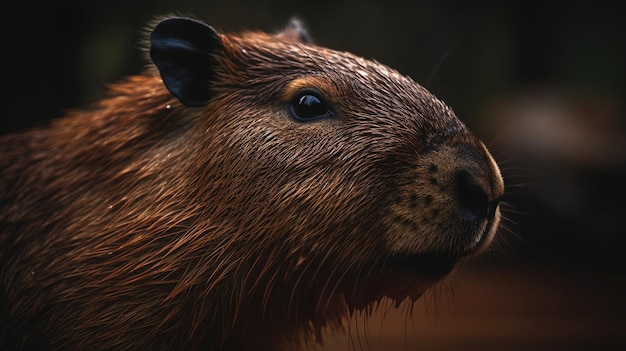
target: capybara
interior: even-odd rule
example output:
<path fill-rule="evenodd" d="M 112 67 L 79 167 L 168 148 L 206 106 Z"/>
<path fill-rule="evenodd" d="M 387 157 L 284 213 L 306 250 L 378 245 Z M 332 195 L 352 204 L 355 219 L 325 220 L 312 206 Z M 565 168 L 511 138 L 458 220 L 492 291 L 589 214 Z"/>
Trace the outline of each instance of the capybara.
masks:
<path fill-rule="evenodd" d="M 500 218 L 498 206 L 504 187 L 498 167 L 484 146 L 455 115 L 449 107 L 411 79 L 379 63 L 314 45 L 296 20 L 278 35 L 255 32 L 224 34 L 196 19 L 166 16 L 151 26 L 148 52 L 152 63 L 140 74 L 112 85 L 106 96 L 89 108 L 69 112 L 66 117 L 0 138 L 0 350 L 284 350 L 310 347 L 321 341 L 321 331 L 341 326 L 352 311 L 366 309 L 384 298 L 394 301 L 414 300 L 452 271 L 458 262 L 487 248 L 494 235 Z"/>

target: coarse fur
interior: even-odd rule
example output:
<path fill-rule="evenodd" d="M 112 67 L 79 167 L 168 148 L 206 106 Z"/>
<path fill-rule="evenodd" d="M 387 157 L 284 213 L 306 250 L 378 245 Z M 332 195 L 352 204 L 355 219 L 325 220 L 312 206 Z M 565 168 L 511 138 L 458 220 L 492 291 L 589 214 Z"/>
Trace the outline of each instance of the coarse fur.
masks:
<path fill-rule="evenodd" d="M 216 35 L 220 46 L 211 56 L 210 100 L 200 107 L 185 106 L 166 88 L 156 67 L 111 86 L 107 97 L 88 109 L 74 111 L 47 126 L 0 137 L 0 350 L 130 350 L 288 350 L 320 341 L 323 329 L 340 327 L 349 311 L 367 307 L 386 296 L 394 300 L 415 299 L 452 270 L 457 261 L 480 251 L 490 243 L 499 221 L 497 204 L 504 188 L 497 166 L 480 141 L 468 131 L 447 106 L 414 81 L 378 63 L 308 43 L 308 34 L 292 28 L 278 35 L 255 32 Z M 306 122 L 295 120 L 288 109 L 300 91 L 315 87 L 336 112 L 332 117 Z"/>

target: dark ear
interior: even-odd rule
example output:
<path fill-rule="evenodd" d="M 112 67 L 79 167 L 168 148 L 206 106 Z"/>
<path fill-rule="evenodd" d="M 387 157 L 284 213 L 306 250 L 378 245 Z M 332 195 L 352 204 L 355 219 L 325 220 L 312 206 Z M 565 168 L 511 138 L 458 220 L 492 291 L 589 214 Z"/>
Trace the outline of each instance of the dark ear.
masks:
<path fill-rule="evenodd" d="M 293 40 L 307 44 L 311 44 L 313 41 L 311 37 L 302 22 L 296 18 L 292 18 L 284 29 L 278 34 L 284 36 Z"/>
<path fill-rule="evenodd" d="M 219 33 L 206 24 L 189 18 L 169 18 L 162 21 L 155 26 L 150 36 L 150 57 L 159 70 L 166 87 L 182 103 L 189 106 L 203 106 L 207 104 L 212 96 L 210 83 L 215 74 L 218 64 L 215 58 L 224 50 Z"/>

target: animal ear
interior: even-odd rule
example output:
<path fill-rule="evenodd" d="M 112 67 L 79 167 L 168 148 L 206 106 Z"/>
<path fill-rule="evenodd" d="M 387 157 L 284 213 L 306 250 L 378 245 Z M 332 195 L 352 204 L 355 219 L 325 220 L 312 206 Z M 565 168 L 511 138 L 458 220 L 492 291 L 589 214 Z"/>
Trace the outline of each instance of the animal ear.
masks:
<path fill-rule="evenodd" d="M 302 22 L 296 18 L 292 18 L 288 23 L 286 27 L 278 34 L 280 35 L 296 41 L 307 44 L 312 44 L 313 40 Z"/>
<path fill-rule="evenodd" d="M 215 77 L 218 64 L 216 58 L 224 50 L 219 33 L 209 25 L 192 19 L 176 17 L 166 19 L 160 22 L 155 26 L 150 35 L 150 57 L 157 67 L 167 89 L 182 103 L 188 106 L 203 106 L 207 104 L 212 96 L 211 81 Z"/>

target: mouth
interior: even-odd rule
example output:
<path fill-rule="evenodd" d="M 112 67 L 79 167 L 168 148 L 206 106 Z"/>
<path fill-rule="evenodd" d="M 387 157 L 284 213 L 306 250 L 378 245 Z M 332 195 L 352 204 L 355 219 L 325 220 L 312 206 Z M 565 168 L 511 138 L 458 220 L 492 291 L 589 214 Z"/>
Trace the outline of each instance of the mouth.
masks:
<path fill-rule="evenodd" d="M 497 221 L 497 215 L 484 224 L 480 235 L 473 242 L 462 245 L 463 249 L 458 249 L 453 252 L 441 253 L 421 253 L 417 254 L 401 253 L 389 254 L 371 262 L 365 266 L 360 275 L 348 279 L 344 293 L 345 300 L 351 310 L 361 310 L 385 298 L 391 299 L 397 307 L 405 300 L 415 301 L 419 298 L 430 288 L 452 272 L 459 261 L 472 257 L 481 253 L 489 246 L 493 238 Z"/>
<path fill-rule="evenodd" d="M 485 251 L 489 246 L 495 234 L 499 218 L 499 212 L 496 206 L 489 217 L 464 224 L 461 230 L 453 231 L 447 247 L 434 247 L 432 252 L 407 252 L 412 249 L 405 250 L 398 248 L 397 252 L 385 254 L 362 265 L 360 270 L 352 275 L 348 274 L 343 283 L 343 295 L 350 310 L 365 310 L 385 298 L 389 299 L 398 307 L 404 300 L 415 301 L 422 296 L 425 292 L 451 273 L 459 261 L 471 258 Z"/>
<path fill-rule="evenodd" d="M 466 257 L 473 257 L 478 255 L 485 251 L 490 245 L 494 238 L 499 221 L 500 217 L 499 209 L 496 207 L 492 215 L 484 220 L 484 226 L 480 230 L 480 234 L 476 236 L 472 243 L 466 244 L 464 249 L 460 251 L 460 255 Z"/>
<path fill-rule="evenodd" d="M 356 277 L 349 283 L 344 286 L 353 288 L 344 290 L 344 296 L 348 305 L 351 310 L 361 310 L 385 297 L 394 301 L 397 307 L 403 301 L 408 299 L 414 301 L 421 297 L 425 291 L 450 273 L 454 268 L 458 260 L 458 256 L 438 254 L 426 254 L 416 255 L 394 254 L 370 265 L 369 270 L 363 277 Z"/>

